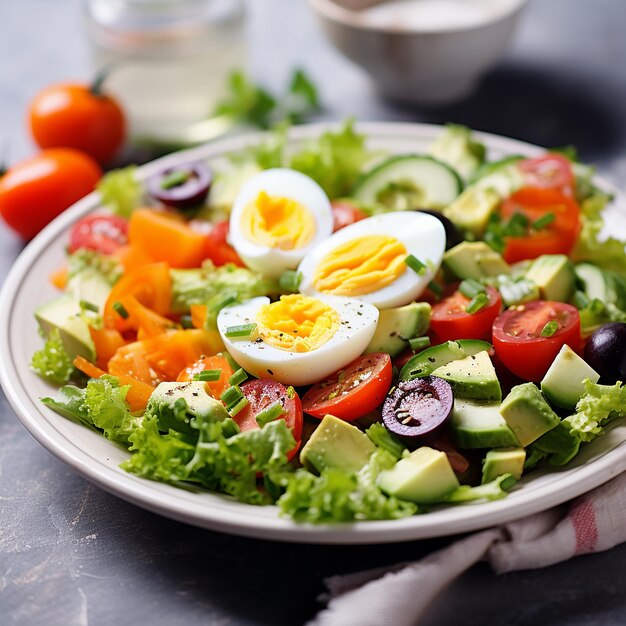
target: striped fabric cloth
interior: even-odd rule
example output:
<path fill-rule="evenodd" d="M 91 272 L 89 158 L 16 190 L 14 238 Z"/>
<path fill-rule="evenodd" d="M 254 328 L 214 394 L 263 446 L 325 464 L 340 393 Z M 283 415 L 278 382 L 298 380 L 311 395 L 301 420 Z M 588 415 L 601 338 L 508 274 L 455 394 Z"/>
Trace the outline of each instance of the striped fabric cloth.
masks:
<path fill-rule="evenodd" d="M 482 560 L 487 561 L 496 573 L 541 568 L 582 554 L 606 550 L 626 540 L 626 472 L 594 491 L 569 503 L 509 524 L 468 536 L 416 562 L 326 579 L 328 605 L 307 626 L 378 626 L 383 623 L 397 626 L 415 626 L 437 595 L 457 577 L 474 564 Z"/>

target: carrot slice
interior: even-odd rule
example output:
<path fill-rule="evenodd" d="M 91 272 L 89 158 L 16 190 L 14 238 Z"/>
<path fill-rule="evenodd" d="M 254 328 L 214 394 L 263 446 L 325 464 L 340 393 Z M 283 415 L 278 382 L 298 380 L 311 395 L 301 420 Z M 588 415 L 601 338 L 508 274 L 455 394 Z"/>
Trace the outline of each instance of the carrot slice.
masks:
<path fill-rule="evenodd" d="M 113 287 L 106 302 L 103 317 L 106 328 L 114 328 L 121 332 L 137 329 L 136 320 L 122 317 L 114 305 L 118 304 L 124 296 L 133 295 L 138 302 L 160 315 L 165 315 L 170 311 L 171 293 L 171 282 L 168 263 L 159 262 L 141 266 L 124 275 Z"/>
<path fill-rule="evenodd" d="M 163 261 L 175 268 L 188 268 L 199 267 L 205 256 L 206 236 L 190 228 L 186 223 L 168 215 L 164 212 L 147 209 L 139 209 L 134 211 L 130 219 L 128 235 L 131 245 L 137 247 L 157 261 Z"/>
<path fill-rule="evenodd" d="M 122 374 L 117 377 L 121 386 L 130 386 L 125 399 L 131 412 L 137 412 L 145 410 L 150 396 L 153 391 L 153 387 L 143 382 L 137 380 L 129 376 Z M 73 362 L 74 366 L 91 378 L 99 378 L 107 373 L 88 361 L 83 356 L 77 356 Z"/>
<path fill-rule="evenodd" d="M 138 330 L 137 338 L 140 340 L 156 336 L 163 333 L 167 330 L 173 329 L 175 325 L 171 320 L 155 312 L 141 304 L 134 296 L 130 294 L 121 298 L 119 302 L 129 315 L 128 323 L 129 323 Z"/>
<path fill-rule="evenodd" d="M 124 269 L 125 273 L 147 264 L 154 263 L 155 259 L 139 247 L 128 244 L 118 248 L 112 255 L 120 262 Z"/>
<path fill-rule="evenodd" d="M 96 329 L 89 325 L 89 331 L 95 346 L 97 358 L 96 365 L 103 370 L 106 370 L 108 362 L 120 347 L 126 344 L 126 342 L 118 330 L 106 328 Z"/>
<path fill-rule="evenodd" d="M 192 364 L 184 368 L 177 377 L 177 381 L 184 382 L 194 380 L 195 375 L 205 370 L 221 370 L 220 378 L 216 381 L 209 381 L 206 383 L 208 391 L 212 397 L 217 398 L 230 386 L 229 379 L 234 372 L 228 360 L 223 355 L 215 355 L 201 358 Z"/>

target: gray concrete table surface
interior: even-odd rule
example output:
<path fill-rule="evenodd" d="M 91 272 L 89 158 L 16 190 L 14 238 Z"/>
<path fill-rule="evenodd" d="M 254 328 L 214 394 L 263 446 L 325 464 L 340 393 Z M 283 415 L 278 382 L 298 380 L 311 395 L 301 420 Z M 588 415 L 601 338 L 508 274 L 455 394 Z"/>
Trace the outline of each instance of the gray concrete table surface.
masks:
<path fill-rule="evenodd" d="M 153 626 L 215 624 L 254 625 L 302 624 L 316 612 L 324 576 L 418 558 L 447 543 L 445 539 L 381 546 L 330 547 L 283 544 L 239 538 L 194 528 L 145 512 L 96 488 L 51 456 L 25 431 L 2 395 L 0 407 L 0 625 L 72 626 L 149 623 Z M 303 0 L 251 0 L 249 32 L 252 75 L 272 88 L 283 87 L 293 66 L 303 66 L 321 87 L 327 119 L 340 119 L 352 113 L 359 119 L 442 122 L 452 121 L 550 146 L 573 144 L 619 185 L 626 175 L 626 4 L 623 0 L 531 0 L 515 42 L 501 65 L 486 76 L 476 94 L 458 105 L 427 110 L 383 101 L 362 72 L 336 53 L 324 39 Z M 425 625 L 498 625 L 626 624 L 626 598 L 623 575 L 626 545 L 602 554 L 586 556 L 542 570 L 495 576 L 484 566 L 475 566 L 434 603 Z M 4 0 L 0 32 L 0 139 L 10 139 L 12 157 L 22 157 L 34 151 L 24 127 L 25 104 L 40 87 L 57 80 L 89 77 L 89 64 L 83 34 L 79 0 Z M 5 228 L 0 228 L 0 276 L 5 276 L 22 246 Z"/>

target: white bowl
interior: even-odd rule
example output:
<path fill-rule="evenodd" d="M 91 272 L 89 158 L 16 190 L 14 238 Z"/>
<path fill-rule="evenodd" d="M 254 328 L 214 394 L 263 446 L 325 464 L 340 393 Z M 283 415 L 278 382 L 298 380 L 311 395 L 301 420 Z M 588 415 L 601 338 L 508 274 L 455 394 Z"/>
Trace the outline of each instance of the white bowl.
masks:
<path fill-rule="evenodd" d="M 399 100 L 422 104 L 438 104 L 462 99 L 472 91 L 480 77 L 498 62 L 512 39 L 519 16 L 527 0 L 471 0 L 486 11 L 484 19 L 467 25 L 453 22 L 459 14 L 451 14 L 450 24 L 444 27 L 434 24 L 418 24 L 412 19 L 391 23 L 373 19 L 372 10 L 358 11 L 349 10 L 330 0 L 308 0 L 328 37 L 339 50 L 366 71 L 384 94 Z M 470 0 L 456 0 L 466 6 Z"/>

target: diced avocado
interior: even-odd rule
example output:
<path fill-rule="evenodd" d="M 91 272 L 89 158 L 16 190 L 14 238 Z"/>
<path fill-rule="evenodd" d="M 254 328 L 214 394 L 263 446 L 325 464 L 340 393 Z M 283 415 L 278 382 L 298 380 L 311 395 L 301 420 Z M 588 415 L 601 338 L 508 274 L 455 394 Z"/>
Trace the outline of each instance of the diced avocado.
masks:
<path fill-rule="evenodd" d="M 520 480 L 523 472 L 526 455 L 524 448 L 518 447 L 499 449 L 488 451 L 485 457 L 482 472 L 482 478 L 481 483 L 485 484 L 490 482 L 503 474 L 511 474 L 516 480 Z"/>
<path fill-rule="evenodd" d="M 559 352 L 541 382 L 541 390 L 550 403 L 566 409 L 574 409 L 578 401 L 585 391 L 583 380 L 587 379 L 596 384 L 600 377 L 598 373 L 568 346 L 565 343 Z"/>
<path fill-rule="evenodd" d="M 40 307 L 35 311 L 35 316 L 46 338 L 52 329 L 57 328 L 66 351 L 72 359 L 79 355 L 93 362 L 96 358 L 95 346 L 90 334 L 88 326 L 82 315 L 79 302 L 67 293 Z"/>
<path fill-rule="evenodd" d="M 498 281 L 497 288 L 499 291 L 505 307 L 508 307 L 540 299 L 540 294 L 539 289 L 533 281 L 523 278 L 514 281 L 505 276 L 501 276 Z"/>
<path fill-rule="evenodd" d="M 434 370 L 431 375 L 441 378 L 449 382 L 453 389 L 455 397 L 479 399 L 484 400 L 502 400 L 501 387 L 487 350 L 478 353 L 457 361 L 453 361 Z"/>
<path fill-rule="evenodd" d="M 470 178 L 484 161 L 486 150 L 484 144 L 478 142 L 473 139 L 471 130 L 465 126 L 454 124 L 447 124 L 444 129 L 436 138 L 429 148 L 429 154 L 452 167 L 466 180 Z"/>
<path fill-rule="evenodd" d="M 500 413 L 500 403 L 483 404 L 476 402 L 455 397 L 450 425 L 450 433 L 453 440 L 461 449 L 488 448 L 499 448 L 519 445 L 515 436 Z"/>
<path fill-rule="evenodd" d="M 457 341 L 450 341 L 424 350 L 410 359 L 401 370 L 400 375 L 400 380 L 404 381 L 420 377 L 428 376 L 436 369 L 453 361 L 466 358 L 466 357 L 486 350 L 490 350 L 492 346 L 487 342 L 479 340 L 459 340 Z"/>
<path fill-rule="evenodd" d="M 501 404 L 500 412 L 513 432 L 521 446 L 525 447 L 559 424 L 560 420 L 543 397 L 539 389 L 535 384 L 529 382 L 514 387 Z"/>
<path fill-rule="evenodd" d="M 408 346 L 408 340 L 415 337 L 422 336 L 428 329 L 430 321 L 431 306 L 427 303 L 421 302 L 414 302 L 402 307 L 381 310 L 375 334 L 365 351 L 366 353 L 379 352 L 388 352 L 392 357 L 397 355 Z"/>
<path fill-rule="evenodd" d="M 442 263 L 445 270 L 458 279 L 476 279 L 510 273 L 510 267 L 499 254 L 482 241 L 472 242 L 465 241 L 445 252 Z"/>
<path fill-rule="evenodd" d="M 558 254 L 554 255 L 543 255 L 534 260 L 526 274 L 526 278 L 533 281 L 539 289 L 541 297 L 544 300 L 567 302 L 573 294 L 575 289 L 576 275 L 574 271 L 574 266 L 566 255 Z"/>
<path fill-rule="evenodd" d="M 93 268 L 88 267 L 76 274 L 69 280 L 67 288 L 68 292 L 73 296 L 76 301 L 89 303 L 97 307 L 101 314 L 111 290 L 111 286 L 102 273 Z"/>
<path fill-rule="evenodd" d="M 347 473 L 357 473 L 369 460 L 376 447 L 365 434 L 356 427 L 332 415 L 326 415 L 313 433 L 300 453 L 300 460 L 307 468 L 320 472 L 326 468 L 335 468 Z"/>
<path fill-rule="evenodd" d="M 383 471 L 379 474 L 377 482 L 382 491 L 393 496 L 420 504 L 429 504 L 439 502 L 458 487 L 459 483 L 445 453 L 428 447 L 421 447 L 399 460 L 391 469 Z"/>
<path fill-rule="evenodd" d="M 549 464 L 553 466 L 561 466 L 567 464 L 571 459 L 575 457 L 579 450 L 581 442 L 579 437 L 571 434 L 571 428 L 563 419 L 557 426 L 543 435 L 532 444 L 531 448 L 535 448 L 548 457 Z"/>
<path fill-rule="evenodd" d="M 479 188 L 474 186 L 466 188 L 457 198 L 442 211 L 443 215 L 449 219 L 459 228 L 477 237 L 481 237 L 485 230 L 490 217 L 500 204 L 501 198 L 497 192 L 489 188 Z"/>
<path fill-rule="evenodd" d="M 192 381 L 188 382 L 161 382 L 150 396 L 147 411 L 157 415 L 160 430 L 166 431 L 170 429 L 187 433 L 193 432 L 190 421 L 195 418 L 205 421 L 215 422 L 222 421 L 228 417 L 226 409 L 222 403 L 208 394 L 205 381 Z"/>

